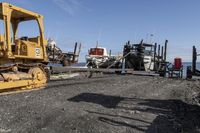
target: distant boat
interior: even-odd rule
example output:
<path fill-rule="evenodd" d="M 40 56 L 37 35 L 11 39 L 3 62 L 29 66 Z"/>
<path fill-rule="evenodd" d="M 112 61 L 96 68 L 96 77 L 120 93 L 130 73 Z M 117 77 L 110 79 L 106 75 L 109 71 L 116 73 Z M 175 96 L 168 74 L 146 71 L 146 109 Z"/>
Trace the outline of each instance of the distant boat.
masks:
<path fill-rule="evenodd" d="M 101 47 L 97 46 L 94 48 L 90 48 L 88 52 L 88 55 L 86 55 L 86 62 L 88 67 L 97 68 L 106 68 L 113 63 L 119 58 L 118 56 L 114 56 L 110 54 L 108 54 L 107 49 L 105 47 Z M 117 68 L 115 67 L 119 67 L 120 62 L 118 61 L 114 67 Z"/>
<path fill-rule="evenodd" d="M 125 59 L 125 67 L 128 68 L 133 68 L 135 70 L 150 71 L 154 70 L 154 50 L 154 45 L 150 44 L 147 44 L 142 42 L 139 44 L 126 44 L 124 47 L 124 55 L 128 54 Z"/>
<path fill-rule="evenodd" d="M 107 52 L 106 48 L 102 47 L 97 47 L 95 48 L 90 48 L 87 57 L 86 55 L 86 60 L 87 64 L 89 67 L 98 68 L 105 64 L 106 63 L 109 57 L 107 53 Z"/>

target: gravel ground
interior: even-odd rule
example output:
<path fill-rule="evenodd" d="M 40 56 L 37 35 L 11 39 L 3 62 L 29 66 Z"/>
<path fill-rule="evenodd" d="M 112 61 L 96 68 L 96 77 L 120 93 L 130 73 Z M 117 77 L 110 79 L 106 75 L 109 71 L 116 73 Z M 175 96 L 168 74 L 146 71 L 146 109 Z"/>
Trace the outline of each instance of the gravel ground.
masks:
<path fill-rule="evenodd" d="M 85 78 L 76 78 L 59 81 L 51 81 L 46 89 L 22 93 L 0 96 L 0 132 L 3 133 L 15 132 L 26 133 L 38 132 L 51 133 L 57 132 L 58 133 L 119 133 L 179 133 L 200 133 L 200 110 L 199 101 L 200 83 L 198 80 L 194 81 L 190 81 L 155 77 L 150 77 L 129 75 L 125 76 L 121 75 L 104 75 L 89 79 Z"/>

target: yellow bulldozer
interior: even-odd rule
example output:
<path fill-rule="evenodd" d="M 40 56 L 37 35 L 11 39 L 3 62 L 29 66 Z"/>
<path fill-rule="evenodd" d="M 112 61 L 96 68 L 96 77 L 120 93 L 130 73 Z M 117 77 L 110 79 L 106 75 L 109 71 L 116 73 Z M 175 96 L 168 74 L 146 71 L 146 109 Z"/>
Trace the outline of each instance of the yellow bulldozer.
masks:
<path fill-rule="evenodd" d="M 47 69 L 48 58 L 46 50 L 47 42 L 44 36 L 43 17 L 39 14 L 12 5 L 7 3 L 0 3 L 0 21 L 2 21 L 4 28 L 4 33 L 0 35 L 0 91 L 6 91 L 12 89 L 29 89 L 42 87 L 46 84 L 50 77 L 48 67 Z M 19 25 L 24 24 L 22 23 L 26 21 L 36 21 L 39 28 L 39 36 L 31 38 L 27 37 L 18 37 Z"/>

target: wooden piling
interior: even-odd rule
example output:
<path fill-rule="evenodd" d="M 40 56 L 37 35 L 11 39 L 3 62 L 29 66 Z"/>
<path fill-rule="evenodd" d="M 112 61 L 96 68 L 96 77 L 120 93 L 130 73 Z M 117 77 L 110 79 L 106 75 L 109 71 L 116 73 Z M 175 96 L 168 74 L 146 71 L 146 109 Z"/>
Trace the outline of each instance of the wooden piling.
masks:
<path fill-rule="evenodd" d="M 197 47 L 193 46 L 193 50 L 192 55 L 193 53 L 192 62 L 192 69 L 193 75 L 195 73 L 196 69 L 196 65 L 197 55 L 196 48 Z"/>
<path fill-rule="evenodd" d="M 161 48 L 161 58 L 162 62 L 164 58 L 163 56 L 164 52 L 163 54 L 163 45 Z"/>
<path fill-rule="evenodd" d="M 156 70 L 156 57 L 157 51 L 156 53 L 157 49 L 157 43 L 155 43 L 154 48 L 154 70 Z"/>
<path fill-rule="evenodd" d="M 158 58 L 160 58 L 160 45 L 158 45 Z"/>
<path fill-rule="evenodd" d="M 164 56 L 164 60 L 166 63 L 167 52 L 167 48 L 168 40 L 165 41 Z"/>
<path fill-rule="evenodd" d="M 76 41 L 74 49 L 74 53 L 72 62 L 74 63 L 76 58 L 77 48 L 78 43 Z"/>

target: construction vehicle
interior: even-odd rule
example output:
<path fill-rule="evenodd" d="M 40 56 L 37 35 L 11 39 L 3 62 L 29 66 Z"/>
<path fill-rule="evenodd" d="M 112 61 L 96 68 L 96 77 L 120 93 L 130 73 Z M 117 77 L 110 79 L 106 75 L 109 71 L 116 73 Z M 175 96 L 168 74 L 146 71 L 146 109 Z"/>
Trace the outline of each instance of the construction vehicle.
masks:
<path fill-rule="evenodd" d="M 48 68 L 46 66 L 48 63 L 48 58 L 46 50 L 47 44 L 47 40 L 45 40 L 44 33 L 43 20 L 43 16 L 33 12 L 17 7 L 7 3 L 0 3 L 0 18 L 3 22 L 4 28 L 4 34 L 0 34 L 0 90 L 5 91 L 11 89 L 29 89 L 41 87 L 45 86 L 50 76 Z M 36 37 L 18 37 L 19 24 L 20 25 L 28 21 L 36 21 L 38 25 L 39 31 L 39 35 Z"/>

